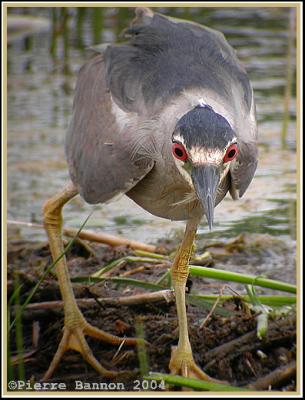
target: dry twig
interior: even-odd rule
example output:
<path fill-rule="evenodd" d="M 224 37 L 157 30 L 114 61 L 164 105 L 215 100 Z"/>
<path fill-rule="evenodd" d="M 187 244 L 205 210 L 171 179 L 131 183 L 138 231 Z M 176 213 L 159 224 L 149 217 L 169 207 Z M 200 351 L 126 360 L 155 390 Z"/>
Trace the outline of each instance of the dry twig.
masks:
<path fill-rule="evenodd" d="M 247 386 L 248 388 L 256 390 L 264 390 L 276 387 L 282 383 L 293 377 L 296 373 L 296 361 L 293 361 L 288 364 L 280 367 L 268 374 L 260 378 L 255 382 Z"/>
<path fill-rule="evenodd" d="M 151 303 L 160 302 L 164 302 L 168 303 L 174 301 L 175 297 L 173 291 L 168 289 L 149 293 L 138 294 L 129 296 L 114 297 L 100 298 L 96 299 L 92 298 L 80 299 L 76 299 L 78 306 L 82 308 L 87 308 L 96 305 L 97 301 L 102 304 L 109 305 L 131 305 Z M 28 304 L 25 310 L 29 311 L 48 310 L 54 310 L 63 309 L 63 301 L 46 301 L 48 302 L 32 303 Z"/>
<path fill-rule="evenodd" d="M 206 362 L 205 369 L 207 369 L 215 363 L 226 357 L 229 358 L 238 356 L 243 353 L 259 348 L 263 348 L 275 342 L 290 339 L 296 336 L 295 325 L 295 317 L 293 317 L 270 323 L 266 337 L 262 340 L 258 339 L 256 329 L 238 338 L 223 344 L 209 351 L 205 355 L 205 360 Z"/>
<path fill-rule="evenodd" d="M 224 285 L 220 290 L 219 296 L 217 298 L 208 314 L 204 319 L 200 325 L 199 329 L 201 329 L 206 325 L 207 321 L 208 321 L 215 310 L 223 294 L 224 288 L 225 290 L 226 285 Z"/>
<path fill-rule="evenodd" d="M 102 243 L 113 247 L 120 246 L 128 246 L 133 249 L 136 249 L 154 253 L 157 251 L 157 247 L 153 245 L 150 245 L 118 236 L 108 234 L 104 233 L 96 233 L 85 230 L 83 230 L 78 234 L 78 238 L 85 240 L 93 242 Z M 7 223 L 11 225 L 15 225 L 24 226 L 35 228 L 44 229 L 43 225 L 39 224 L 29 223 L 21 221 L 12 220 L 8 220 Z M 77 229 L 67 228 L 63 230 L 63 234 L 69 237 L 74 237 L 78 233 Z"/>

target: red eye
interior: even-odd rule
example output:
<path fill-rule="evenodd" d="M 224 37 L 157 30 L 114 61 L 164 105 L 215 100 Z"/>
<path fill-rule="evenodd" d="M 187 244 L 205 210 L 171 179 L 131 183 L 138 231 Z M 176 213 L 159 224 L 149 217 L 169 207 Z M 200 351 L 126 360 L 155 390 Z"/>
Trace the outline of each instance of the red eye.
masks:
<path fill-rule="evenodd" d="M 224 157 L 223 162 L 226 163 L 233 160 L 237 155 L 238 153 L 238 148 L 236 144 L 232 144 L 227 150 L 227 151 Z"/>
<path fill-rule="evenodd" d="M 172 147 L 172 151 L 175 157 L 180 160 L 185 161 L 188 159 L 188 155 L 183 145 L 179 143 L 173 143 Z"/>

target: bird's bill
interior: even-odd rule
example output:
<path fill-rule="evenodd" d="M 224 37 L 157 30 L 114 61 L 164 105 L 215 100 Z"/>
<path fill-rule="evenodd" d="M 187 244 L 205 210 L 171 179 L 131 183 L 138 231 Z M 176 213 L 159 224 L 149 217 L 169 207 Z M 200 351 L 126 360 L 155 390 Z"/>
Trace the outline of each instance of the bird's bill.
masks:
<path fill-rule="evenodd" d="M 193 169 L 192 174 L 192 178 L 196 193 L 203 206 L 210 230 L 212 229 L 214 216 L 214 211 L 217 188 L 220 180 L 220 173 L 217 167 L 213 165 L 202 165 Z"/>

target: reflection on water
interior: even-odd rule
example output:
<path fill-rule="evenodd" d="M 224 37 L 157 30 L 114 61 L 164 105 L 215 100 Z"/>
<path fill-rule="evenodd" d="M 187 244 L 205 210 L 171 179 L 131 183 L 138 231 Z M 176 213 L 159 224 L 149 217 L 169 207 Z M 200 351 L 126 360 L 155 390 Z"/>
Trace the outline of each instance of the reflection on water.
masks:
<path fill-rule="evenodd" d="M 49 25 L 30 35 L 19 30 L 10 42 L 8 49 L 8 218 L 25 221 L 41 221 L 41 208 L 44 201 L 62 187 L 68 176 L 63 149 L 64 137 L 71 113 L 74 86 L 77 72 L 88 56 L 85 47 L 102 42 L 111 42 L 117 40 L 119 33 L 133 16 L 133 10 L 129 8 L 35 8 L 13 8 L 10 15 L 22 14 L 37 15 L 46 19 Z M 286 83 L 286 67 L 288 35 L 288 10 L 284 8 L 261 8 L 158 8 L 157 11 L 182 18 L 188 18 L 222 31 L 235 49 L 249 73 L 255 92 L 260 140 L 260 158 L 257 174 L 247 193 L 241 201 L 235 203 L 228 197 L 217 208 L 215 214 L 215 231 L 225 235 L 224 229 L 230 227 L 229 234 L 234 235 L 242 231 L 259 232 L 294 237 L 295 215 L 295 190 L 287 190 L 289 185 L 294 188 L 296 178 L 295 135 L 295 98 L 290 103 L 290 121 L 287 140 L 289 150 L 281 150 L 281 132 L 283 113 L 283 96 Z M 175 223 L 152 216 L 137 206 L 129 198 L 124 197 L 109 204 L 95 206 L 95 211 L 88 223 L 87 227 L 125 235 L 147 242 L 166 236 L 173 229 L 184 227 L 183 223 Z M 71 201 L 65 209 L 65 221 L 68 226 L 78 227 L 93 208 L 78 198 Z M 33 239 L 45 239 L 44 232 L 23 228 L 26 235 Z M 207 233 L 204 220 L 199 233 Z"/>
<path fill-rule="evenodd" d="M 232 237 L 236 236 L 242 232 L 269 234 L 275 236 L 289 236 L 295 240 L 296 222 L 296 199 L 290 199 L 281 200 L 277 199 L 270 199 L 269 201 L 274 208 L 271 208 L 263 212 L 254 212 L 249 215 L 242 218 L 233 224 L 229 221 L 224 223 L 217 223 L 217 228 L 216 232 L 212 232 L 208 235 L 211 237 Z"/>

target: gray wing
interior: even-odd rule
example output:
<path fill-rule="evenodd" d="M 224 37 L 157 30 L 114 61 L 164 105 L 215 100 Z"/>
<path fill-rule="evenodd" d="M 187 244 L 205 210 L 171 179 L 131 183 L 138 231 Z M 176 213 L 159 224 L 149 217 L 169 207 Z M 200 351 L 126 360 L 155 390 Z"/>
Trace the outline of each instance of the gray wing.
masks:
<path fill-rule="evenodd" d="M 253 91 L 252 93 L 251 108 L 249 112 L 245 109 L 241 109 L 237 110 L 236 121 L 236 132 L 238 137 L 239 147 L 239 153 L 236 159 L 231 163 L 230 170 L 231 179 L 230 192 L 233 199 L 237 199 L 243 196 L 252 180 L 254 176 L 257 167 L 258 161 L 257 129 L 256 118 L 255 103 L 253 97 Z"/>
<path fill-rule="evenodd" d="M 153 13 L 150 9 L 141 8 L 136 10 L 136 18 L 128 29 L 124 30 L 124 36 L 127 40 L 124 44 L 112 45 L 108 46 L 105 53 L 107 76 L 107 83 L 115 100 L 123 109 L 151 115 L 159 112 L 170 99 L 189 88 L 196 88 L 211 89 L 219 94 L 230 104 L 232 97 L 232 86 L 240 88 L 246 108 L 250 110 L 252 97 L 251 88 L 245 71 L 237 59 L 235 53 L 226 41 L 222 34 L 209 28 L 190 22 L 167 17 Z"/>
<path fill-rule="evenodd" d="M 237 160 L 233 163 L 229 172 L 225 177 L 219 186 L 217 193 L 216 200 L 215 204 L 217 205 L 226 195 L 229 190 L 231 196 L 234 200 L 238 200 L 244 194 L 251 182 L 254 176 L 257 166 L 257 147 L 256 143 L 248 143 L 240 142 L 239 147 L 239 154 Z"/>
<path fill-rule="evenodd" d="M 82 196 L 89 203 L 105 202 L 120 193 L 124 193 L 131 189 L 134 185 L 148 173 L 153 166 L 153 161 L 149 157 L 135 158 L 132 153 L 134 140 L 139 132 L 138 121 L 136 117 L 123 112 L 113 101 L 106 84 L 104 60 L 102 55 L 98 55 L 84 65 L 81 69 L 77 80 L 72 119 L 66 138 L 65 149 L 71 178 Z"/>
<path fill-rule="evenodd" d="M 230 193 L 233 199 L 237 199 L 243 196 L 251 182 L 254 176 L 257 166 L 258 161 L 257 158 L 258 154 L 257 145 L 255 142 L 250 143 L 246 143 L 242 142 L 240 145 L 240 151 L 238 157 L 236 161 L 232 166 L 230 171 L 231 179 Z"/>

